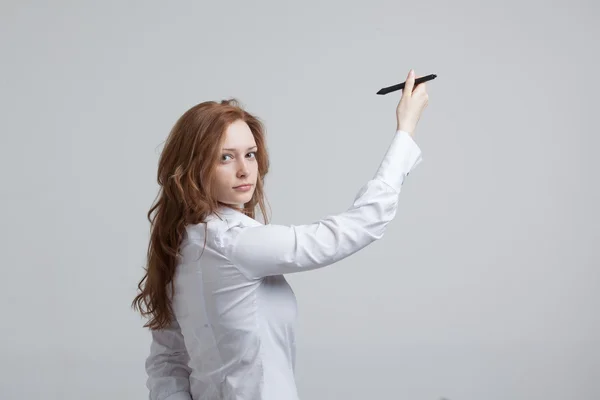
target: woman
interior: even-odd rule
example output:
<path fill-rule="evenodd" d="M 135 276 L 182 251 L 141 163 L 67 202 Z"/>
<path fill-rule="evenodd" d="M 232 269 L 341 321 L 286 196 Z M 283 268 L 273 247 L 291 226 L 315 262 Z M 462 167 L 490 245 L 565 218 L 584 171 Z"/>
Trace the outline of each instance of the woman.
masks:
<path fill-rule="evenodd" d="M 414 88 L 415 74 L 410 70 L 397 111 L 397 131 L 374 177 L 359 190 L 352 206 L 344 212 L 307 225 L 289 226 L 269 224 L 266 218 L 263 181 L 269 167 L 263 124 L 258 119 L 240 108 L 235 100 L 201 103 L 187 111 L 176 123 L 167 140 L 159 161 L 158 182 L 161 187 L 158 200 L 147 214 L 152 226 L 146 273 L 138 286 L 140 291 L 131 305 L 151 320 L 143 326 L 151 328 L 152 338 L 150 353 L 145 363 L 151 400 L 230 399 L 259 400 L 290 400 L 298 398 L 294 376 L 296 299 L 283 274 L 312 270 L 332 264 L 347 257 L 383 236 L 386 226 L 395 217 L 401 186 L 406 176 L 422 159 L 420 149 L 413 140 L 415 127 L 428 101 L 425 83 Z M 255 220 L 255 208 L 258 204 L 266 224 Z"/>

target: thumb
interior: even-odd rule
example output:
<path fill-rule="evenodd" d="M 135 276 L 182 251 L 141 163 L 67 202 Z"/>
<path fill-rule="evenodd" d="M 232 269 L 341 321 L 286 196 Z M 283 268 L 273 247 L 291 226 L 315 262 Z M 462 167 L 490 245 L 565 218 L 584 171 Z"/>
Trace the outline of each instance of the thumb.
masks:
<path fill-rule="evenodd" d="M 413 91 L 415 76 L 414 71 L 415 70 L 411 69 L 406 80 L 405 86 L 402 92 L 408 94 L 406 95 L 411 95 Z"/>

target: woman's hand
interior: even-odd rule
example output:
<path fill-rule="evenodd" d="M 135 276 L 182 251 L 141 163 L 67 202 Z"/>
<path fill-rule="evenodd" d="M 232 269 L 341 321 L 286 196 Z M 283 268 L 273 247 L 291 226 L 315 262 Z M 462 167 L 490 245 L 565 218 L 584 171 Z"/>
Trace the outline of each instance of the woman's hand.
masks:
<path fill-rule="evenodd" d="M 406 80 L 405 86 L 402 90 L 402 96 L 396 110 L 397 120 L 397 130 L 402 130 L 407 132 L 414 137 L 414 131 L 419 120 L 422 112 L 428 106 L 428 95 L 426 91 L 426 83 L 420 83 L 414 89 L 415 74 L 413 69 L 411 69 Z"/>

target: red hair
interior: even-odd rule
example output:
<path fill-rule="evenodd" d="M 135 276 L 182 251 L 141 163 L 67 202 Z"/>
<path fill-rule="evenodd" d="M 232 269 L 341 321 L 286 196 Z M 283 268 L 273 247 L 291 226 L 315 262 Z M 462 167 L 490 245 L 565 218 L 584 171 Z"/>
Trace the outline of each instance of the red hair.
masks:
<path fill-rule="evenodd" d="M 157 179 L 160 189 L 156 200 L 147 215 L 151 225 L 150 242 L 148 246 L 146 272 L 138 285 L 139 292 L 131 304 L 134 309 L 150 319 L 144 326 L 153 329 L 167 328 L 173 317 L 168 288 L 171 284 L 171 295 L 175 289 L 173 279 L 178 260 L 180 244 L 187 225 L 205 222 L 205 218 L 222 205 L 215 199 L 214 172 L 218 163 L 227 128 L 233 121 L 242 120 L 247 123 L 253 135 L 257 145 L 256 157 L 258 165 L 258 175 L 253 197 L 240 211 L 255 219 L 255 206 L 259 205 L 265 225 L 268 221 L 265 207 L 264 178 L 268 172 L 269 164 L 264 125 L 259 119 L 243 109 L 234 97 L 220 102 L 208 101 L 196 105 L 184 113 L 176 122 L 167 139 L 158 164 Z"/>

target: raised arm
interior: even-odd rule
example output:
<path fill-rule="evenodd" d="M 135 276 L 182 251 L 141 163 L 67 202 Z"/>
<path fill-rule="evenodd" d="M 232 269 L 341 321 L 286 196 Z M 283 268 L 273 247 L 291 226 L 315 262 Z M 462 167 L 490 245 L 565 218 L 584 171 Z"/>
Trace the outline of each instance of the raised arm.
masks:
<path fill-rule="evenodd" d="M 272 224 L 257 226 L 234 225 L 222 233 L 219 241 L 224 255 L 248 278 L 255 279 L 265 276 L 306 271 L 330 265 L 347 257 L 383 236 L 386 227 L 396 214 L 398 203 L 398 196 L 405 178 L 413 168 L 422 161 L 421 152 L 410 134 L 404 131 L 397 131 L 374 177 L 365 184 L 358 192 L 351 207 L 339 214 L 328 216 L 311 224 L 286 226 Z"/>
<path fill-rule="evenodd" d="M 150 349 L 150 353 L 146 360 L 145 367 L 148 376 L 146 384 L 149 390 L 149 400 L 191 400 L 189 377 L 191 370 L 188 365 L 189 357 L 178 322 L 174 318 L 170 327 L 160 330 L 151 330 L 152 338 Z"/>

